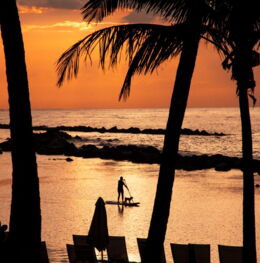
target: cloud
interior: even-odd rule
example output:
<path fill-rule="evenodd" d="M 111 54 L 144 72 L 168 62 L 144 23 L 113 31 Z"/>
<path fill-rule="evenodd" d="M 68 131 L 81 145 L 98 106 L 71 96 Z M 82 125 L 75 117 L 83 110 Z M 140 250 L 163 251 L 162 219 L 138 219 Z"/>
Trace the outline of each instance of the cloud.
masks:
<path fill-rule="evenodd" d="M 60 22 L 48 25 L 27 25 L 23 26 L 23 31 L 26 32 L 32 30 L 49 30 L 51 29 L 59 31 L 71 31 L 76 29 L 80 31 L 83 31 L 91 29 L 92 27 L 91 25 L 84 22 L 80 22 L 70 21 L 67 20 L 67 21 Z"/>
<path fill-rule="evenodd" d="M 132 11 L 132 12 L 125 16 L 122 20 L 127 23 L 150 23 L 154 21 L 156 17 L 154 14 L 150 13 L 147 14 L 145 11 L 138 12 Z"/>
<path fill-rule="evenodd" d="M 76 30 L 81 31 L 86 31 L 88 30 L 93 31 L 94 29 L 98 29 L 96 23 L 92 23 L 80 22 L 65 20 L 66 21 L 58 22 L 53 24 L 37 25 L 24 25 L 23 27 L 23 31 L 26 32 L 33 30 L 55 30 L 61 32 L 71 32 Z M 124 23 L 104 22 L 103 24 L 102 22 L 98 25 L 102 27 L 100 28 L 107 27 L 122 24 L 126 24 Z"/>
<path fill-rule="evenodd" d="M 46 11 L 46 8 L 29 7 L 26 6 L 19 6 L 19 13 L 22 14 L 42 14 L 45 9 Z"/>
<path fill-rule="evenodd" d="M 41 8 L 48 8 L 67 9 L 79 9 L 83 6 L 86 1 L 87 0 L 19 0 L 17 1 L 20 6 L 32 7 Z"/>

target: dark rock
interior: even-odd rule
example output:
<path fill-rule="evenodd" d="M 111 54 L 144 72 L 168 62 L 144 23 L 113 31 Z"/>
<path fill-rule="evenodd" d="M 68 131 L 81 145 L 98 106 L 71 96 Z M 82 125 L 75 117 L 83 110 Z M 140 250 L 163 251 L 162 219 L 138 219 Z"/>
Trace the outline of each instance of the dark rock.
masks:
<path fill-rule="evenodd" d="M 73 159 L 68 157 L 69 158 L 64 159 L 68 162 L 72 162 L 73 160 Z"/>
<path fill-rule="evenodd" d="M 224 162 L 222 163 L 220 163 L 216 165 L 215 170 L 218 171 L 227 171 L 231 170 L 231 168 L 229 164 Z"/>
<path fill-rule="evenodd" d="M 256 171 L 260 176 L 260 161 L 258 160 L 253 160 L 253 165 L 255 173 Z"/>
<path fill-rule="evenodd" d="M 129 158 L 128 153 L 124 151 L 120 151 L 117 147 L 105 146 L 100 150 L 100 158 L 105 159 L 122 160 L 128 160 Z"/>
<path fill-rule="evenodd" d="M 208 136 L 210 134 L 204 130 L 203 129 L 200 133 L 200 134 L 206 136 L 204 135 Z"/>
<path fill-rule="evenodd" d="M 46 132 L 38 134 L 34 134 L 34 138 L 35 148 L 36 152 L 40 154 L 54 155 L 59 154 L 57 155 L 64 154 L 72 153 L 76 151 L 77 151 L 77 149 L 74 145 L 74 144 L 68 142 L 67 140 L 72 138 L 71 136 L 64 132 L 59 131 L 55 130 L 50 130 Z"/>
<path fill-rule="evenodd" d="M 86 126 L 59 126 L 55 127 L 39 126 L 35 126 L 34 125 L 33 130 L 59 131 L 69 131 L 90 132 L 98 132 L 103 133 L 107 132 L 116 133 L 127 133 L 140 134 L 138 133 L 145 134 L 158 134 L 162 135 L 166 133 L 164 129 L 148 129 L 140 130 L 139 128 L 135 127 L 131 127 L 127 129 L 120 129 L 115 126 L 109 129 L 104 128 L 106 127 L 98 128 Z M 198 129 L 194 130 L 193 130 L 185 128 L 181 130 L 181 134 L 186 135 L 210 136 L 223 136 L 226 134 L 222 133 L 210 133 L 204 130 L 200 131 Z M 5 124 L 0 124 L 0 129 L 9 129 L 9 125 Z"/>
<path fill-rule="evenodd" d="M 66 133 L 55 129 L 51 129 L 44 133 L 34 134 L 34 143 L 37 153 L 49 155 L 60 155 L 73 156 L 87 158 L 99 158 L 117 160 L 124 160 L 139 163 L 159 164 L 161 159 L 161 154 L 159 150 L 152 146 L 138 145 L 124 145 L 112 146 L 106 145 L 101 148 L 99 148 L 94 145 L 84 145 L 79 148 L 77 148 L 73 143 L 67 142 L 74 138 Z M 215 168 L 218 171 L 227 171 L 231 169 L 243 169 L 243 162 L 241 158 L 224 156 L 220 154 L 210 155 L 203 155 L 183 156 L 179 155 L 177 156 L 176 169 L 192 170 L 207 169 Z M 8 140 L 0 144 L 0 149 L 3 151 L 10 151 L 12 146 L 10 138 Z M 254 172 L 260 173 L 260 160 L 253 160 L 252 165 Z M 69 156 L 66 160 L 70 161 L 72 160 Z M 115 126 L 113 130 L 117 129 Z"/>
<path fill-rule="evenodd" d="M 132 127 L 128 129 L 128 132 L 131 133 L 140 133 L 140 129 L 135 127 Z"/>
<path fill-rule="evenodd" d="M 80 156 L 84 158 L 94 158 L 99 156 L 99 150 L 96 146 L 92 145 L 84 145 L 82 146 L 78 149 L 77 157 L 78 156 Z"/>
<path fill-rule="evenodd" d="M 4 142 L 0 143 L 0 147 L 2 151 L 11 151 L 12 147 L 11 141 L 12 140 L 8 139 Z"/>
<path fill-rule="evenodd" d="M 71 136 L 65 132 L 61 131 L 58 131 L 57 129 L 47 130 L 49 131 L 42 133 L 38 133 L 34 134 L 34 138 L 38 141 L 43 141 L 41 142 L 48 141 L 58 138 L 59 139 L 66 139 L 64 140 L 72 139 L 72 136 Z"/>
<path fill-rule="evenodd" d="M 115 126 L 107 130 L 110 132 L 113 132 L 114 133 L 118 132 L 118 130 L 117 126 Z"/>
<path fill-rule="evenodd" d="M 46 130 L 50 130 L 53 129 L 48 127 L 48 126 L 43 125 L 41 126 L 37 126 L 32 129 L 37 130 L 42 130 L 42 131 Z M 55 129 L 55 128 L 54 127 L 54 129 Z M 57 129 L 56 128 L 56 130 L 57 130 Z"/>

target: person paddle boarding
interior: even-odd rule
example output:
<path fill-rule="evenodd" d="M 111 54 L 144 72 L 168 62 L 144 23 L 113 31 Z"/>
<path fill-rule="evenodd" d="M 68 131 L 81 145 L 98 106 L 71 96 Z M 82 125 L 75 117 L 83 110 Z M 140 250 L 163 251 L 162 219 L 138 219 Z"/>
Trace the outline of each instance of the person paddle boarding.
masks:
<path fill-rule="evenodd" d="M 119 204 L 120 196 L 122 197 L 122 204 L 124 201 L 124 188 L 125 186 L 128 190 L 129 192 L 129 190 L 125 182 L 125 181 L 122 176 L 121 176 L 119 180 L 118 181 L 118 190 L 117 188 L 118 192 L 118 202 Z"/>

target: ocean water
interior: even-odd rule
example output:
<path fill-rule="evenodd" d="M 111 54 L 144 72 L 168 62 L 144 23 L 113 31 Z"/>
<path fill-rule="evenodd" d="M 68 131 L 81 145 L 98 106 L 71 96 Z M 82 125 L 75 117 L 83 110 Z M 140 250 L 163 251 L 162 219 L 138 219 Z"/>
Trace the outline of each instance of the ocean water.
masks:
<path fill-rule="evenodd" d="M 42 239 L 46 240 L 51 263 L 68 262 L 66 251 L 66 244 L 72 243 L 72 234 L 87 234 L 94 211 L 96 199 L 101 196 L 106 200 L 115 200 L 117 196 L 117 180 L 122 175 L 126 180 L 134 200 L 141 203 L 140 207 L 126 207 L 122 209 L 116 206 L 106 205 L 108 218 L 109 234 L 114 235 L 125 236 L 126 240 L 129 259 L 133 261 L 140 261 L 136 239 L 138 237 L 146 237 L 149 226 L 158 175 L 159 166 L 155 164 L 136 164 L 124 161 L 118 162 L 110 160 L 102 160 L 97 158 L 87 159 L 72 157 L 73 162 L 66 162 L 64 156 L 53 156 L 37 155 L 37 159 L 40 182 L 42 217 Z M 217 172 L 213 169 L 189 172 L 178 170 L 173 190 L 171 210 L 164 247 L 166 252 L 167 262 L 173 262 L 170 249 L 170 243 L 198 243 L 211 245 L 211 262 L 218 263 L 217 244 L 234 245 L 242 245 L 242 173 L 238 170 L 232 170 L 228 172 Z M 218 153 L 230 156 L 241 156 L 241 135 L 239 110 L 235 108 L 191 108 L 187 110 L 183 127 L 193 129 L 205 130 L 209 132 L 222 132 L 228 135 L 223 137 L 189 136 L 181 136 L 180 153 L 185 154 L 214 154 Z M 41 110 L 33 111 L 33 125 L 40 125 L 55 126 L 62 125 L 71 126 L 80 125 L 110 128 L 114 126 L 121 128 L 137 127 L 141 129 L 148 128 L 165 128 L 168 113 L 167 109 L 102 109 L 98 110 Z M 88 143 L 94 144 L 98 146 L 106 144 L 140 144 L 151 145 L 161 149 L 163 142 L 163 136 L 159 135 L 130 134 L 88 133 L 73 132 L 72 135 L 78 135 L 86 139 Z M 10 153 L 3 153 L 0 157 L 1 166 L 0 173 L 0 221 L 8 223 L 10 212 L 11 180 L 11 162 Z M 254 146 L 254 158 L 260 159 L 260 108 L 252 108 L 251 112 Z M 255 188 L 256 204 L 256 225 L 258 257 L 260 261 L 260 188 Z M 9 123 L 7 111 L 0 111 L 0 123 Z M 9 136 L 9 131 L 0 129 L 0 142 Z M 255 175 L 255 182 L 260 184 L 260 176 Z"/>
<path fill-rule="evenodd" d="M 224 133 L 228 136 L 221 137 L 191 136 L 181 136 L 180 151 L 183 154 L 214 154 L 218 153 L 224 155 L 241 157 L 241 133 L 239 109 L 235 108 L 189 108 L 186 113 L 183 125 L 183 128 L 197 129 L 212 132 Z M 63 125 L 68 126 L 75 126 L 80 125 L 101 128 L 101 127 L 110 128 L 114 126 L 121 128 L 137 127 L 141 129 L 152 128 L 165 128 L 168 115 L 168 109 L 90 109 L 86 110 L 34 110 L 32 114 L 33 116 L 33 125 L 45 125 L 52 127 Z M 78 135 L 89 141 L 90 144 L 100 145 L 109 144 L 140 144 L 151 145 L 161 149 L 163 144 L 163 135 L 157 135 L 131 134 L 89 133 L 72 132 L 71 135 Z M 252 131 L 254 143 L 254 158 L 260 159 L 260 108 L 251 108 Z M 5 124 L 9 123 L 8 111 L 0 111 L 0 122 Z M 0 130 L 0 141 L 3 141 L 10 133 L 6 130 Z"/>

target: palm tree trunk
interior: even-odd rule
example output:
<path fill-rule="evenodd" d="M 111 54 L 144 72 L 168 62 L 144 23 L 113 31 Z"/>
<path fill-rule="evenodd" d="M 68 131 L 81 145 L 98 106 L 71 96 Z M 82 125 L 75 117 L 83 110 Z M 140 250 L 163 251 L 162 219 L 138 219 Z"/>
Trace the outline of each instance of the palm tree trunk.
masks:
<path fill-rule="evenodd" d="M 181 128 L 186 108 L 190 87 L 192 77 L 195 65 L 198 49 L 200 37 L 200 21 L 196 20 L 191 22 L 191 29 L 189 34 L 184 41 L 177 72 L 170 107 L 165 136 L 158 181 L 157 188 L 149 231 L 148 235 L 145 262 L 161 262 L 161 253 L 166 233 L 171 201 L 173 184 L 174 184 L 175 171 Z"/>
<path fill-rule="evenodd" d="M 243 164 L 243 236 L 244 258 L 244 262 L 253 263 L 257 263 L 256 256 L 256 247 L 255 224 L 255 211 L 254 188 L 254 176 L 252 166 L 253 155 L 252 154 L 252 137 L 250 117 L 249 107 L 248 100 L 247 89 L 243 89 L 238 86 L 239 90 L 239 97 L 240 111 L 242 130 L 242 140 Z"/>
<path fill-rule="evenodd" d="M 252 68 L 251 56 L 252 48 L 250 44 L 251 35 L 253 31 L 253 25 L 250 16 L 252 7 L 258 5 L 255 5 L 254 1 L 249 1 L 248 5 L 244 6 L 244 1 L 238 0 L 235 5 L 234 11 L 235 17 L 234 27 L 232 31 L 236 48 L 235 70 L 237 71 L 237 89 L 239 96 L 240 115 L 242 131 L 242 144 L 243 166 L 243 249 L 244 247 L 243 260 L 244 263 L 257 263 L 256 254 L 255 216 L 255 198 L 254 187 L 253 158 L 252 134 L 248 99 L 248 90 L 253 89 L 255 85 L 254 80 L 254 76 Z M 247 18 L 245 20 L 241 20 L 242 15 Z"/>
<path fill-rule="evenodd" d="M 41 234 L 41 219 L 40 204 L 39 183 L 37 171 L 36 155 L 33 147 L 32 124 L 27 75 L 23 42 L 19 18 L 15 0 L 2 1 L 0 14 L 1 22 L 1 31 L 4 48 L 8 86 L 10 114 L 10 128 L 12 144 L 12 165 L 13 167 L 12 198 L 10 220 L 9 240 L 11 248 L 11 255 L 16 255 L 20 262 L 27 262 L 34 263 L 39 262 Z"/>

